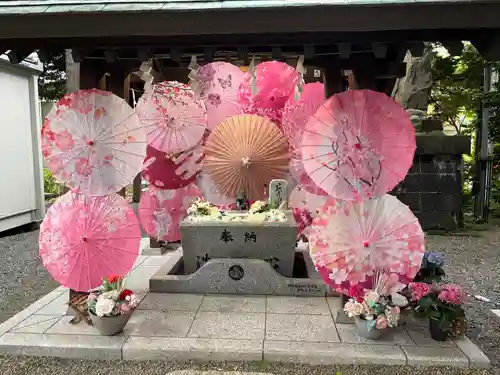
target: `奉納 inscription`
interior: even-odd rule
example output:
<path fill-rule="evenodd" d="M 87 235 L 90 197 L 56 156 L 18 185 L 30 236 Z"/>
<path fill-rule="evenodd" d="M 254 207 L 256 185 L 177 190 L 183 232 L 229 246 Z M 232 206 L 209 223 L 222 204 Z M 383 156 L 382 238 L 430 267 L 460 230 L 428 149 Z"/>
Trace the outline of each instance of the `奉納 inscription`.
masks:
<path fill-rule="evenodd" d="M 220 239 L 220 240 L 225 243 L 231 242 L 235 240 L 234 239 L 231 233 L 226 229 L 225 228 L 221 234 Z"/>
<path fill-rule="evenodd" d="M 245 243 L 247 243 L 251 242 L 256 243 L 257 237 L 255 232 L 245 232 Z"/>

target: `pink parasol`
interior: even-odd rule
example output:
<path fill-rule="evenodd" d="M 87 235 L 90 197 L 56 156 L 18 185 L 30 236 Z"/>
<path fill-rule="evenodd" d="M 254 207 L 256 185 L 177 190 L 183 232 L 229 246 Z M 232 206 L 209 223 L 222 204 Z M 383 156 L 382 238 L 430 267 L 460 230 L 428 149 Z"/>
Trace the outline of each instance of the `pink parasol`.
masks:
<path fill-rule="evenodd" d="M 297 185 L 291 192 L 289 196 L 289 205 L 293 210 L 294 216 L 298 226 L 297 232 L 299 237 L 302 235 L 308 236 L 308 231 L 313 219 L 317 213 L 317 210 L 327 201 L 328 197 L 324 195 L 313 194 Z"/>
<path fill-rule="evenodd" d="M 290 162 L 289 167 L 291 176 L 298 186 L 299 186 L 311 194 L 327 196 L 328 195 L 325 191 L 318 187 L 306 172 L 304 168 L 300 152 L 300 150 L 294 149 L 296 150 L 290 149 Z"/>
<path fill-rule="evenodd" d="M 85 292 L 98 286 L 103 278 L 112 274 L 125 275 L 130 271 L 138 255 L 141 237 L 140 225 L 132 209 L 123 198 L 116 194 L 99 197 L 89 197 L 72 192 L 68 192 L 57 200 L 49 209 L 40 227 L 40 254 L 44 266 L 56 281 L 64 286 L 78 291 Z"/>
<path fill-rule="evenodd" d="M 144 230 L 151 236 L 167 242 L 174 242 L 180 240 L 180 232 L 179 227 L 181 222 L 187 215 L 187 210 L 196 199 L 201 198 L 201 193 L 194 183 L 176 190 L 169 190 L 159 189 L 151 185 L 141 197 L 139 205 L 139 217 Z"/>
<path fill-rule="evenodd" d="M 255 69 L 255 77 L 252 77 L 251 71 L 246 73 L 239 88 L 238 99 L 242 113 L 247 114 L 254 114 L 271 119 L 276 125 L 281 126 L 283 109 L 289 97 L 293 95 L 299 79 L 299 75 L 295 69 L 285 63 L 276 61 L 269 61 L 258 64 Z M 252 82 L 255 78 L 256 94 L 252 94 Z"/>
<path fill-rule="evenodd" d="M 415 130 L 410 121 L 409 114 L 391 98 L 382 93 L 366 90 L 350 90 L 333 96 L 326 101 L 309 120 L 304 130 L 301 147 L 301 152 L 304 168 L 316 185 L 335 198 L 349 200 L 363 199 L 382 195 L 390 191 L 404 178 L 412 164 L 416 145 Z"/>
<path fill-rule="evenodd" d="M 200 141 L 200 144 L 190 150 L 174 155 L 157 150 L 151 146 L 147 147 L 145 164 L 146 166 L 142 173 L 143 177 L 149 182 L 157 187 L 164 189 L 177 189 L 186 186 L 195 181 L 202 167 L 202 163 L 204 155 Z"/>
<path fill-rule="evenodd" d="M 225 62 L 215 62 L 202 66 L 198 74 L 200 82 L 201 90 L 200 97 L 206 105 L 208 121 L 208 127 L 211 131 L 220 123 L 229 117 L 237 115 L 241 113 L 237 99 L 239 86 L 243 79 L 244 75 L 240 68 L 232 64 Z"/>
<path fill-rule="evenodd" d="M 57 102 L 44 121 L 41 132 L 42 138 L 42 150 L 47 166 L 60 182 L 87 195 L 104 195 L 114 193 L 132 182 L 134 178 L 141 170 L 146 150 L 146 133 L 143 125 L 131 107 L 122 99 L 109 92 L 94 90 L 82 90 L 65 96 Z"/>
<path fill-rule="evenodd" d="M 288 139 L 291 148 L 299 148 L 302 137 L 303 130 L 306 124 L 309 119 L 325 101 L 325 89 L 322 83 L 317 82 L 315 83 L 310 83 L 303 86 L 303 91 L 298 101 L 294 96 L 290 96 L 284 107 L 282 125 L 282 130 Z"/>
<path fill-rule="evenodd" d="M 173 81 L 167 81 L 154 85 L 151 92 L 147 92 L 142 96 L 137 105 L 136 110 L 141 120 L 148 128 L 148 144 L 161 151 L 172 153 L 178 153 L 189 149 L 197 145 L 204 135 L 207 125 L 207 115 L 205 106 L 203 102 L 194 99 L 194 93 L 188 85 Z"/>
<path fill-rule="evenodd" d="M 417 219 L 408 208 L 395 197 L 390 195 L 385 195 L 381 197 L 357 202 L 330 200 L 320 209 L 318 215 L 314 218 L 309 239 L 311 257 L 317 269 L 325 281 L 338 292 L 348 295 L 350 287 L 359 286 L 369 289 L 373 287 L 374 277 L 382 271 L 403 284 L 411 282 L 420 268 L 424 250 L 424 234 Z"/>

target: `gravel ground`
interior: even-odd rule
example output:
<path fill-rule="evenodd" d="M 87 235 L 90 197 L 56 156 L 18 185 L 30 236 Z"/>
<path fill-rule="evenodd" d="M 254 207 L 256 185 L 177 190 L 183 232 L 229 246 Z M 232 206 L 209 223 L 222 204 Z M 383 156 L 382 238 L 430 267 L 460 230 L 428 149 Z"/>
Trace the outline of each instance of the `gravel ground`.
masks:
<path fill-rule="evenodd" d="M 500 369 L 500 319 L 489 310 L 500 307 L 500 227 L 493 227 L 486 231 L 477 232 L 474 236 L 426 236 L 426 246 L 428 250 L 441 252 L 445 258 L 445 271 L 447 275 L 446 280 L 462 285 L 469 296 L 466 303 L 466 312 L 468 329 L 467 336 L 473 341 L 478 344 L 489 358 L 494 366 Z M 481 302 L 475 299 L 474 295 L 480 295 L 491 299 L 490 303 Z"/>
<path fill-rule="evenodd" d="M 489 311 L 493 308 L 500 308 L 500 247 L 500 227 L 494 227 L 487 231 L 478 232 L 475 236 L 427 236 L 427 249 L 441 252 L 445 255 L 447 276 L 450 281 L 460 283 L 472 297 L 478 294 L 492 299 L 491 303 L 480 302 L 470 297 L 467 303 L 468 336 L 479 345 L 492 361 L 494 368 L 487 372 L 440 368 L 432 369 L 427 367 L 422 369 L 378 366 L 342 367 L 342 375 L 385 375 L 389 374 L 408 375 L 433 374 L 437 375 L 466 374 L 500 374 L 500 320 Z M 244 364 L 224 364 L 218 363 L 199 365 L 186 363 L 182 364 L 170 362 L 146 362 L 142 363 L 63 360 L 48 358 L 10 358 L 0 356 L 0 375 L 54 375 L 71 373 L 72 375 L 89 374 L 98 375 L 103 374 L 110 375 L 128 373 L 140 373 L 144 375 L 164 375 L 171 371 L 188 368 L 205 370 L 220 369 L 235 371 L 256 371 L 287 375 L 334 375 L 337 369 L 330 367 L 290 366 L 248 363 Z M 0 237 L 0 322 L 5 320 L 57 287 L 57 283 L 53 281 L 41 264 L 38 254 L 38 231 Z"/>

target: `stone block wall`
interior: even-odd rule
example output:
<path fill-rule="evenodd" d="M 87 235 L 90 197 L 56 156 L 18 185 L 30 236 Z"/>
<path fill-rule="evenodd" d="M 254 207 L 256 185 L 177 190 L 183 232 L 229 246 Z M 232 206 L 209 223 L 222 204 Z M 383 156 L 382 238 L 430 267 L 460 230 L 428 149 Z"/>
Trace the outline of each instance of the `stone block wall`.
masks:
<path fill-rule="evenodd" d="M 441 134 L 423 134 L 417 136 L 417 145 L 413 165 L 405 179 L 392 191 L 403 203 L 407 204 L 418 218 L 424 230 L 435 229 L 453 230 L 457 228 L 458 215 L 461 211 L 462 198 L 461 155 L 470 153 L 470 138 L 465 136 L 445 136 Z"/>

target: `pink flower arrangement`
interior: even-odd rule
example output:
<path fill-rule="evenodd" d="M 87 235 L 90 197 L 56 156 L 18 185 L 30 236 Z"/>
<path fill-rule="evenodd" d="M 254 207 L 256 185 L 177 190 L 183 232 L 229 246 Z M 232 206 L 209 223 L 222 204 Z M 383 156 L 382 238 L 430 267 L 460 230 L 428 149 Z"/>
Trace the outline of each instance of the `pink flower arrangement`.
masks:
<path fill-rule="evenodd" d="M 445 284 L 441 286 L 441 290 L 438 295 L 438 299 L 444 302 L 456 305 L 462 304 L 463 300 L 463 293 L 462 289 L 459 285 L 455 284 Z"/>
<path fill-rule="evenodd" d="M 414 282 L 409 284 L 409 287 L 411 292 L 412 300 L 419 302 L 422 297 L 423 297 L 429 294 L 432 290 L 432 286 L 425 283 L 419 282 Z"/>
<path fill-rule="evenodd" d="M 385 315 L 381 315 L 377 317 L 376 324 L 376 328 L 380 330 L 385 329 L 389 326 L 389 322 Z"/>

